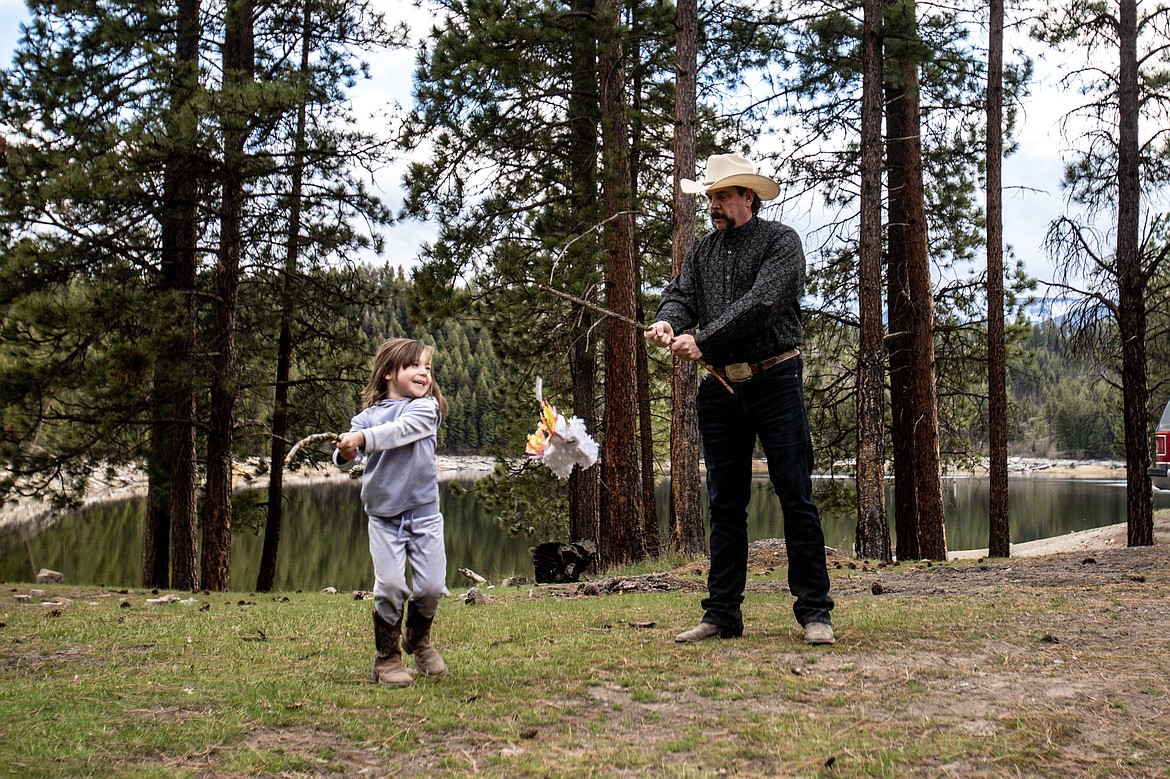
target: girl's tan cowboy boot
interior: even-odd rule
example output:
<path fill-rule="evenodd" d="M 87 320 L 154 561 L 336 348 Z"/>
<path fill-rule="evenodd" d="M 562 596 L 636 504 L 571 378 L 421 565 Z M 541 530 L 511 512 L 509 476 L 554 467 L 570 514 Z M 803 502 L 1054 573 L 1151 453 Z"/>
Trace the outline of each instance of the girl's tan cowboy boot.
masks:
<path fill-rule="evenodd" d="M 383 619 L 375 608 L 373 614 L 376 652 L 373 669 L 372 681 L 377 684 L 399 687 L 404 687 L 412 684 L 414 677 L 403 665 L 400 644 L 400 640 L 402 620 L 392 624 Z"/>
<path fill-rule="evenodd" d="M 403 647 L 407 654 L 414 654 L 417 671 L 423 675 L 439 677 L 445 675 L 447 668 L 443 659 L 433 646 L 430 635 L 431 627 L 434 617 L 422 617 L 414 606 L 408 606 Z"/>

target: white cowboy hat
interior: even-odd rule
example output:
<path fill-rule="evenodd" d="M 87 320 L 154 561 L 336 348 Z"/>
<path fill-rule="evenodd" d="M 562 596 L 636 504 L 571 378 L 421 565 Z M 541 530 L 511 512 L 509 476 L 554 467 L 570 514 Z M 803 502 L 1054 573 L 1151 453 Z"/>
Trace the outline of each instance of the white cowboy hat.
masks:
<path fill-rule="evenodd" d="M 776 198 L 780 193 L 779 185 L 771 179 L 756 173 L 753 163 L 741 154 L 714 154 L 707 159 L 705 178 L 700 182 L 684 178 L 679 181 L 680 190 L 688 194 L 701 194 L 719 188 L 738 186 L 751 188 L 761 200 L 767 201 Z"/>

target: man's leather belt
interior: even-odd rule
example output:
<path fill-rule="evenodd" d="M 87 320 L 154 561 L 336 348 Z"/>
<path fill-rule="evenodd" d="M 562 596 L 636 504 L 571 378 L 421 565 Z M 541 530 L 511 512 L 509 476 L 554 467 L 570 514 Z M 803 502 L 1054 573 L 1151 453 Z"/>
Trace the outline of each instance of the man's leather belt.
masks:
<path fill-rule="evenodd" d="M 751 363 L 742 362 L 730 364 L 722 367 L 717 371 L 733 382 L 739 382 L 747 380 L 778 364 L 800 355 L 800 349 L 793 349 L 759 362 Z"/>

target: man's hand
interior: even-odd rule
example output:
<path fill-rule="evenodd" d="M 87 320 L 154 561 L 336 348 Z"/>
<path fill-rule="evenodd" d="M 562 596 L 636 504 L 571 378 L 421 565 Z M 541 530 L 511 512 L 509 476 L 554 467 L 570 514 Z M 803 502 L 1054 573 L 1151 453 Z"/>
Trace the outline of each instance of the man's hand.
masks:
<path fill-rule="evenodd" d="M 651 344 L 664 348 L 669 348 L 674 338 L 674 332 L 670 323 L 663 321 L 659 321 L 654 323 L 644 331 L 644 338 Z"/>
<path fill-rule="evenodd" d="M 335 444 L 341 456 L 347 461 L 354 459 L 357 454 L 359 449 L 365 447 L 365 437 L 363 432 L 359 431 L 345 433 L 339 436 Z"/>
<path fill-rule="evenodd" d="M 687 361 L 696 361 L 701 359 L 702 355 L 701 351 L 695 342 L 693 335 L 685 334 L 675 338 L 670 346 L 673 355 L 678 358 Z"/>

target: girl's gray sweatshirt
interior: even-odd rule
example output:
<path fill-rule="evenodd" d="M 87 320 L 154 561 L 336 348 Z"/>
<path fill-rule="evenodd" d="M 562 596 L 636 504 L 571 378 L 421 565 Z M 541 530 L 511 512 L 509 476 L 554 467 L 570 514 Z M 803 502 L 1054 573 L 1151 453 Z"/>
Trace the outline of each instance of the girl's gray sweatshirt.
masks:
<path fill-rule="evenodd" d="M 335 450 L 333 460 L 345 472 L 360 462 L 366 462 L 361 492 L 364 509 L 369 516 L 388 519 L 410 511 L 421 517 L 439 513 L 439 496 L 435 452 L 440 415 L 437 400 L 433 397 L 384 400 L 364 409 L 352 418 L 350 432 L 363 431 L 366 445 L 352 461 L 341 461 L 339 452 Z"/>

